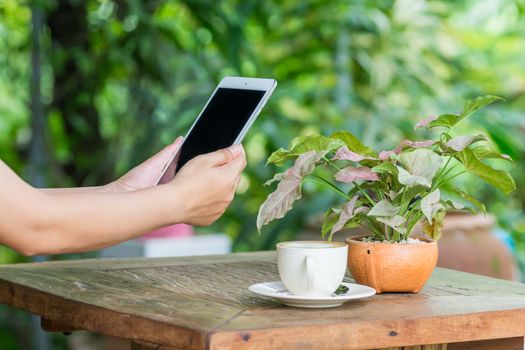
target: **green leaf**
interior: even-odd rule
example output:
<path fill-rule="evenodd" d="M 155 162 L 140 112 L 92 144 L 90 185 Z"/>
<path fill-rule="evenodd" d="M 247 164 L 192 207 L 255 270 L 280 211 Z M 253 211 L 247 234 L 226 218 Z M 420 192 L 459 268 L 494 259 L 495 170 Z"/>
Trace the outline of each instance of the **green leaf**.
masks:
<path fill-rule="evenodd" d="M 376 219 L 377 221 L 387 225 L 388 226 L 401 233 L 404 234 L 406 233 L 406 228 L 404 225 L 406 222 L 406 218 L 402 216 L 398 215 L 393 215 L 395 216 L 387 217 L 377 217 Z"/>
<path fill-rule="evenodd" d="M 330 232 L 331 232 L 332 228 L 339 219 L 340 213 L 340 211 L 337 211 L 332 208 L 331 208 L 326 211 L 324 221 L 322 227 L 321 234 L 322 232 L 322 238 L 324 239 L 326 235 Z"/>
<path fill-rule="evenodd" d="M 451 191 L 457 194 L 463 198 L 465 200 L 473 205 L 482 212 L 486 214 L 486 206 L 481 202 L 467 193 L 461 190 L 452 187 Z"/>
<path fill-rule="evenodd" d="M 349 290 L 350 289 L 346 286 L 342 285 L 340 285 L 334 293 L 334 294 L 338 295 L 342 295 L 346 294 Z"/>
<path fill-rule="evenodd" d="M 423 218 L 422 223 L 422 225 L 424 233 L 426 234 L 434 240 L 436 241 L 440 239 L 441 235 L 442 228 L 444 223 L 445 211 L 439 211 L 434 217 L 431 223 L 429 223 L 425 220 Z"/>
<path fill-rule="evenodd" d="M 348 221 L 347 222 L 343 228 L 343 229 L 347 229 L 354 228 L 361 226 L 360 217 L 359 219 L 356 215 L 355 217 Z"/>
<path fill-rule="evenodd" d="M 501 159 L 507 161 L 511 163 L 514 163 L 512 158 L 509 155 L 500 153 L 494 148 L 488 145 L 478 145 L 474 147 L 470 147 L 476 157 L 481 160 L 484 159 Z"/>
<path fill-rule="evenodd" d="M 293 154 L 292 156 L 289 151 L 282 148 L 280 148 L 272 153 L 268 159 L 266 164 L 274 164 L 278 166 L 282 166 L 290 159 L 296 158 Z"/>
<path fill-rule="evenodd" d="M 501 170 L 495 169 L 479 160 L 471 149 L 467 148 L 462 151 L 457 153 L 455 157 L 464 165 L 466 171 L 477 176 L 486 182 L 498 188 L 507 194 L 516 189 L 516 186 L 514 180 L 508 172 Z"/>
<path fill-rule="evenodd" d="M 461 119 L 460 115 L 454 114 L 442 114 L 435 120 L 429 123 L 428 126 L 430 128 L 441 126 L 450 128 L 459 122 Z"/>
<path fill-rule="evenodd" d="M 394 175 L 396 175 L 398 174 L 398 170 L 396 166 L 393 163 L 389 162 L 384 162 L 372 167 L 372 171 L 379 174 L 384 173 L 390 173 Z"/>
<path fill-rule="evenodd" d="M 435 120 L 431 121 L 428 125 L 430 128 L 439 126 L 446 127 L 450 129 L 459 122 L 468 117 L 478 110 L 498 100 L 504 100 L 501 97 L 492 95 L 485 95 L 472 100 L 467 101 L 463 108 L 462 112 L 459 114 L 445 114 L 441 115 Z"/>
<path fill-rule="evenodd" d="M 398 171 L 398 179 L 399 183 L 408 187 L 421 186 L 427 187 L 427 188 L 431 187 L 431 181 L 426 178 L 422 176 L 417 175 L 413 175 L 408 172 L 404 169 L 400 167 L 397 167 Z"/>
<path fill-rule="evenodd" d="M 294 139 L 291 143 L 290 152 L 295 155 L 298 155 L 306 152 L 313 151 L 323 151 L 326 153 L 335 150 L 345 145 L 341 140 L 333 139 L 332 138 L 320 135 L 314 135 L 312 136 L 302 136 Z"/>
<path fill-rule="evenodd" d="M 351 133 L 347 131 L 339 131 L 332 134 L 330 138 L 342 141 L 346 145 L 349 150 L 354 152 L 358 154 L 365 155 L 375 156 L 375 154 L 371 148 L 366 146 L 355 136 Z"/>
<path fill-rule="evenodd" d="M 436 189 L 428 194 L 424 197 L 422 199 L 420 203 L 421 210 L 424 215 L 427 219 L 429 223 L 432 223 L 432 219 L 436 212 L 444 208 L 440 203 L 440 190 Z"/>
<path fill-rule="evenodd" d="M 393 206 L 389 201 L 385 200 L 380 200 L 382 201 L 377 202 L 368 213 L 368 216 L 385 216 L 389 217 L 397 215 L 399 211 L 400 207 L 398 206 Z"/>
<path fill-rule="evenodd" d="M 305 141 L 306 138 L 311 137 L 315 137 L 319 135 L 314 135 L 312 136 L 298 136 L 293 138 L 289 143 L 288 148 L 289 150 L 293 149 L 296 145 L 301 143 Z"/>
<path fill-rule="evenodd" d="M 484 95 L 486 96 L 481 96 L 476 98 L 472 100 L 467 101 L 467 102 L 463 108 L 463 110 L 461 114 L 462 118 L 463 119 L 468 117 L 475 112 L 480 109 L 496 101 L 500 100 L 504 100 L 503 98 L 498 96 L 492 95 Z"/>
<path fill-rule="evenodd" d="M 430 187 L 432 180 L 442 165 L 442 157 L 430 150 L 422 148 L 419 148 L 411 151 L 405 151 L 399 155 L 399 162 L 403 165 L 404 169 L 398 166 L 398 181 L 402 184 L 411 187 L 419 185 Z"/>
<path fill-rule="evenodd" d="M 477 135 L 465 135 L 457 136 L 451 139 L 444 144 L 442 144 L 442 147 L 445 151 L 453 153 L 461 151 L 471 145 L 478 142 L 483 141 L 488 141 L 485 135 L 479 134 Z"/>
<path fill-rule="evenodd" d="M 464 205 L 460 203 L 450 199 L 443 200 L 444 203 L 446 208 L 449 209 L 460 210 L 465 209 L 465 207 Z"/>
<path fill-rule="evenodd" d="M 310 151 L 324 151 L 323 155 L 329 152 L 344 146 L 344 143 L 340 140 L 335 139 L 335 140 L 325 136 L 319 135 L 315 135 L 311 136 L 302 136 L 294 138 L 290 143 L 288 150 L 281 148 L 273 152 L 268 159 L 267 164 L 274 164 L 278 166 L 282 166 L 289 160 L 297 158 L 300 155 Z"/>
<path fill-rule="evenodd" d="M 424 186 L 418 185 L 411 187 L 405 187 L 404 192 L 403 190 L 400 202 L 401 203 L 411 202 L 412 200 L 418 196 L 422 197 L 422 193 L 428 190 L 428 188 Z"/>

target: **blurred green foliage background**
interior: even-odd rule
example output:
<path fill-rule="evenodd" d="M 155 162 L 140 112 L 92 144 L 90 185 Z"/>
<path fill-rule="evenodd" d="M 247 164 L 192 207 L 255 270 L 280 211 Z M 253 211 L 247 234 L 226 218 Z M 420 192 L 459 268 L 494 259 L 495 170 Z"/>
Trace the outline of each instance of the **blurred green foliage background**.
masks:
<path fill-rule="evenodd" d="M 525 0 L 428 0 L 345 1 L 341 0 L 226 0 L 222 1 L 190 0 L 73 0 L 35 1 L 1 0 L 0 5 L 0 158 L 27 180 L 52 186 L 80 186 L 107 183 L 143 160 L 186 131 L 223 75 L 235 75 L 276 78 L 280 84 L 244 142 L 249 162 L 235 200 L 225 216 L 210 229 L 230 234 L 236 251 L 270 249 L 277 241 L 292 238 L 310 218 L 336 199 L 307 185 L 305 195 L 311 198 L 301 203 L 284 219 L 269 226 L 260 237 L 255 230 L 256 211 L 270 190 L 261 186 L 276 170 L 264 165 L 267 155 L 296 136 L 345 129 L 352 131 L 377 150 L 392 147 L 404 138 L 423 138 L 425 132 L 414 134 L 414 122 L 433 113 L 457 112 L 465 99 L 485 94 L 502 95 L 506 100 L 475 115 L 462 128 L 482 130 L 499 145 L 501 151 L 515 158 L 513 173 L 519 188 L 509 199 L 468 176 L 462 180 L 483 200 L 505 230 L 513 235 L 523 262 L 525 258 L 525 222 L 523 207 L 525 200 Z M 42 115 L 36 124 L 31 94 L 32 71 L 40 69 Z M 0 247 L 0 263 L 19 262 L 22 258 L 5 247 Z M 32 38 L 40 42 L 41 62 L 32 61 Z M 32 26 L 35 13 L 43 16 L 41 29 Z"/>

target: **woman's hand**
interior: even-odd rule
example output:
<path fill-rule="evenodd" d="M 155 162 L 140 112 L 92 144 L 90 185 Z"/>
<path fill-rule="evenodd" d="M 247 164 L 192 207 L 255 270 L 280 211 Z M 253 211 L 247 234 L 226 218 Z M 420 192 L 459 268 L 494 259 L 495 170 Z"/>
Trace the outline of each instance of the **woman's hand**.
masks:
<path fill-rule="evenodd" d="M 118 183 L 124 192 L 117 193 L 92 189 L 84 191 L 71 190 L 60 192 L 56 195 L 46 190 L 36 190 L 22 180 L 0 160 L 0 244 L 5 244 L 26 255 L 58 254 L 94 250 L 134 238 L 158 228 L 177 223 L 185 223 L 197 225 L 209 225 L 219 218 L 231 202 L 246 161 L 242 145 L 196 157 L 179 170 L 173 181 L 163 185 L 153 186 L 164 165 L 178 148 L 176 144 L 170 146 L 123 177 Z"/>
<path fill-rule="evenodd" d="M 119 179 L 107 185 L 107 189 L 112 192 L 127 192 L 155 186 L 164 168 L 178 150 L 183 141 L 183 137 L 177 137 L 175 141 L 153 156 L 129 171 Z"/>
<path fill-rule="evenodd" d="M 243 147 L 239 144 L 234 146 L 196 157 L 191 160 L 180 169 L 173 180 L 164 186 L 173 186 L 177 196 L 183 208 L 181 222 L 188 224 L 199 226 L 209 225 L 215 221 L 222 215 L 233 199 L 236 188 L 240 179 L 241 172 L 246 167 L 246 159 Z"/>

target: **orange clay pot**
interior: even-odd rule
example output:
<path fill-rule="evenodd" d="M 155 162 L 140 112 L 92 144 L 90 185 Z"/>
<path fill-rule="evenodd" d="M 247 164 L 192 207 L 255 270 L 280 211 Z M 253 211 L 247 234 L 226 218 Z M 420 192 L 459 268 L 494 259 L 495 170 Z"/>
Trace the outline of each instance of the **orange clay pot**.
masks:
<path fill-rule="evenodd" d="M 390 292 L 405 292 L 418 293 L 422 288 L 434 270 L 438 256 L 438 247 L 435 241 L 419 238 L 426 242 L 418 244 L 397 244 L 377 242 L 362 242 L 361 239 L 367 236 L 355 236 L 346 239 L 348 246 L 348 269 L 357 283 L 366 285 L 376 289 L 377 293 Z"/>

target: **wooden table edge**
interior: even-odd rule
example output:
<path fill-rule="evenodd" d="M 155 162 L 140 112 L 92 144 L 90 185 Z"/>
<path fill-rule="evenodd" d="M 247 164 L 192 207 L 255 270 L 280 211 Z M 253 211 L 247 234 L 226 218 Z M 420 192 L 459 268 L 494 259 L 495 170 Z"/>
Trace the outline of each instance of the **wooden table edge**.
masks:
<path fill-rule="evenodd" d="M 16 284 L 0 278 L 0 303 L 26 311 L 42 317 L 44 329 L 48 328 L 51 331 L 69 332 L 75 330 L 84 330 L 100 334 L 117 337 L 122 337 L 123 333 L 134 334 L 133 338 L 127 338 L 132 341 L 140 341 L 186 349 L 205 349 L 207 342 L 207 331 L 195 330 L 140 316 L 129 315 L 113 310 L 61 297 L 29 287 Z M 118 332 L 125 327 L 126 331 Z"/>
<path fill-rule="evenodd" d="M 431 344 L 441 344 L 525 337 L 525 309 L 510 309 L 508 310 L 483 312 L 467 314 L 415 318 L 391 321 L 379 320 L 371 322 L 365 321 L 316 326 L 317 325 L 295 327 L 234 330 L 223 330 L 219 328 L 210 332 L 207 337 L 207 349 L 214 350 L 273 349 L 272 343 L 280 344 L 282 349 L 302 349 L 296 345 L 298 337 L 307 342 L 312 348 L 321 349 L 327 349 L 326 345 L 334 342 L 334 335 L 348 334 L 349 342 L 344 349 L 355 350 L 424 345 Z M 406 334 L 400 331 L 400 327 L 406 329 L 412 322 L 418 322 L 418 327 L 433 331 L 423 334 Z M 480 329 L 479 325 L 493 324 L 498 325 L 493 329 Z M 436 324 L 445 325 L 436 331 Z M 242 316 L 243 312 L 230 321 Z M 515 325 L 522 325 L 518 330 Z"/>

